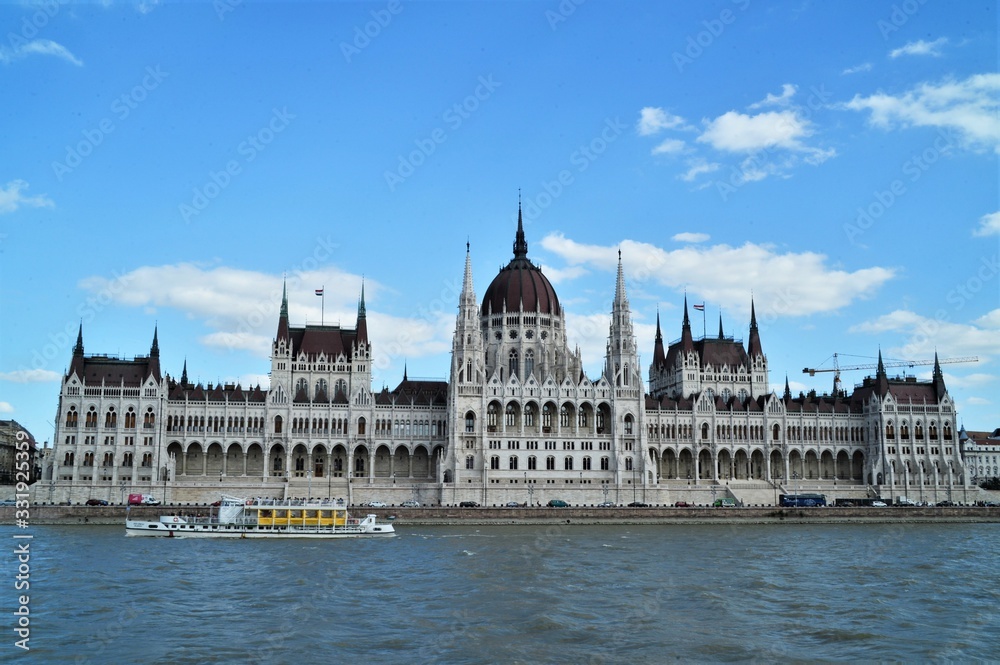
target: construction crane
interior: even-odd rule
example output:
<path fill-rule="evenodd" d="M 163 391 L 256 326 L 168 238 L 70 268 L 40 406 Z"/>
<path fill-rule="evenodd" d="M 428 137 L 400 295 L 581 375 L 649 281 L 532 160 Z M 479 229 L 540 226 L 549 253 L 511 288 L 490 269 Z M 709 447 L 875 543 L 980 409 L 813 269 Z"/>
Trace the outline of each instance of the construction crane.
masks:
<path fill-rule="evenodd" d="M 832 355 L 833 363 L 833 368 L 803 368 L 803 372 L 812 376 L 822 372 L 834 372 L 834 394 L 842 390 L 840 375 L 841 371 L 878 369 L 878 363 L 872 363 L 844 366 L 839 365 L 838 352 Z M 963 357 L 934 360 L 892 360 L 883 363 L 884 368 L 897 367 L 911 367 L 932 365 L 936 363 L 941 364 L 948 364 L 974 362 L 978 362 L 978 357 Z"/>

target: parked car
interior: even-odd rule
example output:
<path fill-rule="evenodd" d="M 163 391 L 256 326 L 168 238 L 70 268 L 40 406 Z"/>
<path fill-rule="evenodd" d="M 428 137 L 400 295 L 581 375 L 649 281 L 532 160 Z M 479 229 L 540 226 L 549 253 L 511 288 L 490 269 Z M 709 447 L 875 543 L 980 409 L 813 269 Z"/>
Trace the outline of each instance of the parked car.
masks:
<path fill-rule="evenodd" d="M 873 501 L 871 504 L 872 507 L 887 507 L 886 503 L 882 501 Z"/>
<path fill-rule="evenodd" d="M 86 503 L 87 506 L 108 506 L 108 501 L 101 499 L 96 499 L 92 498 L 87 500 Z"/>
<path fill-rule="evenodd" d="M 370 501 L 363 505 L 368 507 L 377 508 L 384 508 L 388 505 L 384 502 L 375 500 L 377 501 Z"/>
<path fill-rule="evenodd" d="M 614 507 L 617 505 L 613 502 L 609 501 L 606 501 L 601 503 L 597 504 L 597 507 Z"/>
<path fill-rule="evenodd" d="M 521 507 L 521 504 L 515 501 L 510 501 L 505 504 L 506 507 Z"/>
<path fill-rule="evenodd" d="M 552 499 L 547 502 L 548 507 L 567 507 L 570 505 L 565 501 L 557 499 Z"/>
<path fill-rule="evenodd" d="M 160 505 L 160 502 L 151 495 L 143 494 L 128 494 L 128 505 L 148 505 L 155 506 Z"/>
<path fill-rule="evenodd" d="M 691 506 L 692 505 L 685 501 L 679 501 L 675 502 L 674 507 L 682 508 L 691 507 Z"/>
<path fill-rule="evenodd" d="M 643 502 L 635 501 L 628 504 L 628 507 L 649 507 L 649 504 Z"/>
<path fill-rule="evenodd" d="M 943 501 L 941 501 L 936 504 L 936 506 L 943 507 L 955 506 L 956 505 L 954 502 L 947 500 Z"/>
<path fill-rule="evenodd" d="M 402 502 L 401 507 L 412 508 L 420 507 L 420 503 L 414 500 L 410 500 Z"/>
<path fill-rule="evenodd" d="M 480 504 L 474 501 L 463 501 L 459 503 L 459 507 L 468 508 L 480 507 Z"/>

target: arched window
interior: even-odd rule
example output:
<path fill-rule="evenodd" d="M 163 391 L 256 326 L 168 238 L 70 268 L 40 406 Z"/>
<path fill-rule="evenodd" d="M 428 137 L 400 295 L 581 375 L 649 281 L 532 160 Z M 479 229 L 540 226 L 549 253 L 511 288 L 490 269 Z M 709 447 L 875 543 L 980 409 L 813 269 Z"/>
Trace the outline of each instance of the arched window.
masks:
<path fill-rule="evenodd" d="M 773 441 L 778 441 L 779 439 L 780 432 L 780 428 L 778 424 L 774 424 L 772 430 L 772 435 Z"/>
<path fill-rule="evenodd" d="M 626 457 L 625 460 L 625 470 L 630 472 L 633 468 L 633 464 L 632 457 Z"/>
<path fill-rule="evenodd" d="M 321 393 L 328 395 L 327 391 L 328 385 L 326 379 L 320 378 L 316 384 L 316 391 L 317 395 Z"/>
<path fill-rule="evenodd" d="M 518 470 L 518 458 L 515 456 L 511 456 L 509 459 L 509 470 Z"/>
<path fill-rule="evenodd" d="M 609 457 L 603 456 L 600 463 L 600 468 L 603 472 L 609 470 Z"/>
<path fill-rule="evenodd" d="M 542 425 L 547 431 L 551 428 L 552 424 L 552 406 L 549 404 L 545 404 L 543 407 L 542 420 Z"/>
<path fill-rule="evenodd" d="M 499 470 L 500 466 L 500 460 L 499 456 L 493 455 L 490 460 L 490 466 L 491 470 Z"/>
<path fill-rule="evenodd" d="M 555 470 L 555 456 L 546 456 L 546 470 Z"/>
<path fill-rule="evenodd" d="M 497 424 L 498 418 L 497 407 L 496 403 L 491 403 L 488 407 L 488 425 L 489 431 L 495 431 Z"/>
<path fill-rule="evenodd" d="M 633 435 L 633 427 L 634 423 L 633 418 L 631 414 L 627 414 L 624 419 L 624 427 L 626 435 Z"/>
<path fill-rule="evenodd" d="M 75 406 L 71 406 L 69 410 L 66 415 L 66 427 L 77 427 L 77 422 L 78 414 Z"/>
<path fill-rule="evenodd" d="M 283 423 L 282 417 L 279 415 L 274 417 L 274 434 L 282 434 L 282 421 Z"/>
<path fill-rule="evenodd" d="M 347 385 L 346 381 L 342 379 L 338 379 L 335 383 L 335 395 L 343 395 L 346 399 L 347 389 Z"/>
<path fill-rule="evenodd" d="M 516 422 L 516 413 L 514 405 L 509 402 L 505 409 L 505 424 L 507 427 L 511 427 L 515 426 Z"/>
<path fill-rule="evenodd" d="M 582 468 L 586 471 L 590 471 L 591 469 L 591 458 L 588 456 L 583 458 L 583 464 Z"/>
<path fill-rule="evenodd" d="M 474 469 L 474 464 L 475 458 L 471 455 L 467 455 L 465 462 L 465 467 L 468 471 Z"/>
<path fill-rule="evenodd" d="M 468 411 L 465 415 L 465 431 L 468 433 L 475 433 L 475 413 L 472 411 Z"/>
<path fill-rule="evenodd" d="M 306 378 L 299 378 L 296 383 L 296 393 L 300 392 L 307 393 L 308 387 L 308 382 Z"/>
<path fill-rule="evenodd" d="M 707 440 L 709 437 L 709 427 L 708 423 L 703 423 L 701 427 L 701 436 L 702 440 Z"/>
<path fill-rule="evenodd" d="M 560 407 L 559 413 L 560 417 L 560 427 L 570 427 L 570 413 L 565 405 Z"/>
<path fill-rule="evenodd" d="M 535 427 L 535 407 L 530 404 L 525 406 L 524 413 L 524 425 L 527 427 Z"/>
<path fill-rule="evenodd" d="M 117 428 L 117 415 L 115 412 L 114 407 L 110 407 L 106 414 L 105 425 L 106 428 Z"/>
<path fill-rule="evenodd" d="M 510 377 L 518 376 L 518 355 L 517 351 L 512 349 L 509 354 L 508 371 Z"/>
<path fill-rule="evenodd" d="M 528 470 L 537 470 L 537 458 L 534 456 L 528 456 Z"/>
<path fill-rule="evenodd" d="M 573 458 L 570 456 L 566 456 L 564 459 L 564 470 L 570 471 L 573 470 Z"/>
<path fill-rule="evenodd" d="M 524 371 L 525 378 L 532 376 L 534 365 L 534 355 L 533 350 L 528 350 L 525 354 L 525 373 Z"/>
<path fill-rule="evenodd" d="M 358 436 L 365 436 L 366 432 L 366 420 L 363 416 L 358 419 Z"/>

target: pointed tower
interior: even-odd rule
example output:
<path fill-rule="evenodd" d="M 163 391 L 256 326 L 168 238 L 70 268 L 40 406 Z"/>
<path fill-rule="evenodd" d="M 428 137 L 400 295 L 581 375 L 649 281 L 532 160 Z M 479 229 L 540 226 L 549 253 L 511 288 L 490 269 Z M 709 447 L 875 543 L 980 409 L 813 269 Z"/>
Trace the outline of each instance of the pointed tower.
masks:
<path fill-rule="evenodd" d="M 942 371 L 940 365 L 937 351 L 935 351 L 934 362 L 934 366 L 932 378 L 936 399 L 940 402 L 947 392 Z"/>
<path fill-rule="evenodd" d="M 661 369 L 665 366 L 666 362 L 660 323 L 660 316 L 657 308 L 656 330 L 654 344 L 654 348 L 652 368 Z"/>
<path fill-rule="evenodd" d="M 82 333 L 82 320 L 78 330 L 78 335 L 76 343 L 73 349 L 73 355 L 67 377 L 75 374 L 81 381 L 84 377 L 84 347 Z"/>
<path fill-rule="evenodd" d="M 83 356 L 84 352 L 84 347 L 82 333 L 82 320 L 79 326 L 78 333 L 78 337 L 75 345 L 73 351 L 73 356 Z"/>
<path fill-rule="evenodd" d="M 480 327 L 480 312 L 474 287 L 473 280 L 470 243 L 467 241 L 462 289 L 459 297 L 458 312 L 453 340 L 451 376 L 450 385 L 481 383 L 485 373 L 482 333 Z"/>
<path fill-rule="evenodd" d="M 154 334 L 150 350 L 149 359 L 148 372 L 147 376 L 152 376 L 158 384 L 161 379 L 158 339 L 158 326 L 154 326 Z"/>
<path fill-rule="evenodd" d="M 719 322 L 719 326 L 718 339 L 723 341 L 724 337 L 724 333 L 722 315 L 720 309 Z"/>
<path fill-rule="evenodd" d="M 684 313 L 682 326 L 681 347 L 682 352 L 685 356 L 690 353 L 694 353 L 695 351 L 689 316 L 688 305 L 686 294 L 685 293 L 684 302 Z"/>
<path fill-rule="evenodd" d="M 187 372 L 186 357 L 184 361 L 181 379 L 181 383 L 182 387 L 188 387 L 188 376 Z"/>
<path fill-rule="evenodd" d="M 288 309 L 287 290 L 285 281 L 283 281 L 282 297 L 276 338 L 276 342 L 285 341 L 287 346 L 289 340 Z"/>
<path fill-rule="evenodd" d="M 612 316 L 607 347 L 605 375 L 611 383 L 617 387 L 634 389 L 642 387 L 637 369 L 638 359 L 633 331 L 632 319 L 625 286 L 621 254 L 619 249 L 615 295 L 612 307 Z"/>
<path fill-rule="evenodd" d="M 879 348 L 876 376 L 876 389 L 879 396 L 884 398 L 888 394 L 889 388 L 888 379 L 880 349 Z"/>
<path fill-rule="evenodd" d="M 785 380 L 785 386 L 784 390 L 783 399 L 786 403 L 792 399 L 787 373 L 786 375 Z"/>
<path fill-rule="evenodd" d="M 759 330 L 756 318 L 754 301 L 751 297 L 751 316 L 747 350 L 748 368 L 751 384 L 751 394 L 754 398 L 769 393 L 768 380 L 767 359 L 763 352 L 759 334 Z"/>
<path fill-rule="evenodd" d="M 368 343 L 368 335 L 366 317 L 365 295 L 364 288 L 364 282 L 362 282 L 361 293 L 358 308 L 356 329 L 357 331 L 357 341 L 359 345 Z"/>
<path fill-rule="evenodd" d="M 753 299 L 751 301 L 751 314 L 750 327 L 747 352 L 752 362 L 755 358 L 764 356 L 760 339 L 758 326 L 755 313 L 755 305 Z"/>

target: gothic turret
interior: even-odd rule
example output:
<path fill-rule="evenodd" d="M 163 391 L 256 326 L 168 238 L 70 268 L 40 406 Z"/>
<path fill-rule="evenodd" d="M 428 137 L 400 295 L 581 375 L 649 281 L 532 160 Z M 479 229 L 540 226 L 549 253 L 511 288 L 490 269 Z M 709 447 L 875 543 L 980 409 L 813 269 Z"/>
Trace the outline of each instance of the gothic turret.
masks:
<path fill-rule="evenodd" d="M 657 309 L 656 331 L 654 345 L 652 368 L 656 370 L 662 369 L 666 363 L 665 354 L 660 324 L 660 317 L 659 312 Z"/>
<path fill-rule="evenodd" d="M 751 303 L 751 318 L 747 352 L 751 362 L 756 358 L 764 356 L 759 335 L 758 325 L 756 319 L 754 302 L 752 298 Z"/>
<path fill-rule="evenodd" d="M 362 283 L 361 292 L 358 309 L 356 329 L 357 333 L 357 343 L 360 345 L 368 343 L 368 335 L 366 317 L 365 295 L 364 290 L 364 283 Z"/>
<path fill-rule="evenodd" d="M 276 337 L 277 342 L 283 340 L 287 343 L 289 339 L 288 310 L 287 291 L 285 282 L 283 281 L 282 298 Z"/>

